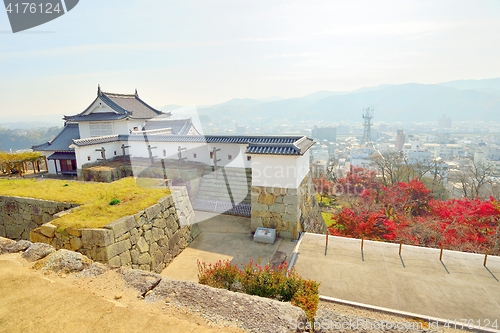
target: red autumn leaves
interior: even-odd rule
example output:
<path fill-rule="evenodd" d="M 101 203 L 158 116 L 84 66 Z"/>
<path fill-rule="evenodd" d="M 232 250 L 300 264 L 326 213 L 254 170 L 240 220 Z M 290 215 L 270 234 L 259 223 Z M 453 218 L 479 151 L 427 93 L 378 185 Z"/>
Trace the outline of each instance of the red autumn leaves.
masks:
<path fill-rule="evenodd" d="M 486 200 L 464 198 L 460 199 L 440 200 L 434 199 L 430 190 L 420 181 L 400 182 L 393 185 L 383 186 L 376 176 L 375 172 L 359 168 L 353 168 L 345 178 L 340 178 L 336 184 L 320 179 L 313 181 L 318 192 L 337 197 L 338 208 L 332 216 L 333 225 L 329 227 L 330 234 L 358 238 L 364 237 L 375 240 L 396 241 L 402 240 L 405 244 L 433 247 L 443 246 L 445 249 L 483 253 L 487 251 L 492 254 L 500 254 L 499 246 L 500 230 L 500 203 L 493 196 Z"/>

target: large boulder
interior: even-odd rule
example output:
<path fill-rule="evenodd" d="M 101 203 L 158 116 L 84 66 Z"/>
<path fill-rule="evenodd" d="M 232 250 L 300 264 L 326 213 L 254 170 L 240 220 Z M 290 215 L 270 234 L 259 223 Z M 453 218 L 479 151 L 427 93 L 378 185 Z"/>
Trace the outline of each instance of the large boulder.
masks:
<path fill-rule="evenodd" d="M 1 254 L 8 251 L 6 250 L 7 246 L 11 245 L 17 242 L 15 241 L 7 238 L 1 237 L 0 238 L 0 254 Z"/>
<path fill-rule="evenodd" d="M 74 277 L 79 278 L 84 278 L 95 277 L 103 274 L 110 270 L 110 266 L 97 262 L 95 262 L 80 272 Z"/>
<path fill-rule="evenodd" d="M 19 241 L 6 245 L 3 251 L 8 253 L 12 253 L 23 252 L 33 244 L 32 242 L 25 240 L 19 240 Z"/>
<path fill-rule="evenodd" d="M 223 289 L 218 289 L 188 281 L 179 281 L 163 278 L 160 282 L 145 299 L 149 302 L 161 301 L 190 308 L 200 314 L 208 320 L 221 320 L 225 321 L 229 319 L 244 329 L 251 332 L 279 333 L 298 332 L 307 327 L 307 318 L 303 310 L 288 303 L 230 291 Z"/>
<path fill-rule="evenodd" d="M 66 273 L 77 272 L 81 271 L 90 266 L 93 262 L 92 260 L 85 256 L 80 253 L 71 251 L 65 249 L 61 249 L 49 255 L 35 264 L 35 268 L 43 270 Z"/>
<path fill-rule="evenodd" d="M 22 257 L 31 262 L 39 260 L 44 258 L 50 254 L 56 251 L 54 247 L 48 244 L 42 243 L 33 243 L 32 245 L 23 252 Z"/>
<path fill-rule="evenodd" d="M 161 279 L 161 275 L 151 272 L 141 270 L 126 268 L 128 267 L 121 267 L 118 271 L 122 276 L 127 283 L 127 284 L 138 291 L 140 295 L 144 296 L 147 292 L 157 286 Z"/>

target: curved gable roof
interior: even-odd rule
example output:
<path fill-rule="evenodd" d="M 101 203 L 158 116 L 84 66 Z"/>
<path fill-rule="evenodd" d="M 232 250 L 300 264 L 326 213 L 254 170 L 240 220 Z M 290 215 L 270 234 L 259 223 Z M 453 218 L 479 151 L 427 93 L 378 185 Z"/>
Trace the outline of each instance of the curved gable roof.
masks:
<path fill-rule="evenodd" d="M 152 107 L 138 97 L 137 90 L 136 90 L 135 94 L 120 94 L 100 91 L 102 90 L 98 86 L 98 93 L 96 99 L 82 112 L 76 115 L 70 116 L 64 116 L 65 121 L 106 121 L 123 119 L 127 118 L 138 119 L 148 119 L 156 117 L 160 115 L 168 116 L 172 113 L 165 113 Z M 89 113 L 90 108 L 91 108 L 99 98 L 100 100 L 115 112 L 109 112 Z"/>

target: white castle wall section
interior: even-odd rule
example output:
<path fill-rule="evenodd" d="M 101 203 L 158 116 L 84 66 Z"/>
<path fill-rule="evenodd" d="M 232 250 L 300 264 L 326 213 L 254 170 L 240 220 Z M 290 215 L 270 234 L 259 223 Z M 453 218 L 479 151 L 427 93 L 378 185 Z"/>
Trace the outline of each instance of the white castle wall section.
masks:
<path fill-rule="evenodd" d="M 184 142 L 154 142 L 150 135 L 149 142 L 143 141 L 130 141 L 127 145 L 131 146 L 126 149 L 126 153 L 133 157 L 149 158 L 148 145 L 157 148 L 152 149 L 152 154 L 155 159 L 178 159 L 178 146 L 186 149 L 182 151 L 182 156 L 186 158 L 186 161 L 202 163 L 209 166 L 213 166 L 213 158 L 209 157 L 214 147 L 221 150 L 217 152 L 218 165 L 223 166 L 239 168 L 252 168 L 252 160 L 247 158 L 246 149 L 246 145 L 230 144 L 215 144 Z M 101 152 L 95 150 L 104 147 L 107 159 L 122 155 L 122 142 L 118 141 L 87 146 L 75 147 L 78 168 L 88 163 L 94 163 L 101 159 Z"/>
<path fill-rule="evenodd" d="M 301 156 L 277 155 L 260 155 L 258 154 L 252 155 L 252 186 L 273 187 L 280 188 L 295 189 L 299 187 L 302 181 L 309 171 L 309 152 L 307 152 Z"/>
<path fill-rule="evenodd" d="M 77 162 L 78 169 L 81 169 L 81 166 L 87 163 L 93 163 L 97 161 L 102 158 L 100 151 L 96 151 L 96 149 L 101 149 L 103 146 L 105 150 L 106 159 L 112 158 L 116 156 L 122 156 L 122 151 L 121 147 L 122 143 L 117 141 L 117 142 L 104 143 L 96 145 L 79 147 L 75 147 L 75 151 Z M 90 157 L 90 160 L 87 158 Z"/>

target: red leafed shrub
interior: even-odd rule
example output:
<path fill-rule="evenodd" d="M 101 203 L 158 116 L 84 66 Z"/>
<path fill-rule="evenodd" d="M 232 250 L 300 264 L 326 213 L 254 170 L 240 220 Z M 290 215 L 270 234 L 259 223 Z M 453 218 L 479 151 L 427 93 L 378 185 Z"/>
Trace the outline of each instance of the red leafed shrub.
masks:
<path fill-rule="evenodd" d="M 298 275 L 294 269 L 289 270 L 286 263 L 275 268 L 269 264 L 261 266 L 251 261 L 241 269 L 227 261 L 218 261 L 214 264 L 208 264 L 198 261 L 198 275 L 199 283 L 218 288 L 231 290 L 292 303 L 292 304 L 303 309 L 309 320 L 312 321 L 316 312 L 319 301 L 319 285 L 316 281 L 303 279 Z"/>
<path fill-rule="evenodd" d="M 237 266 L 231 264 L 229 260 L 223 261 L 219 260 L 214 264 L 197 261 L 198 267 L 198 275 L 199 283 L 222 289 L 235 290 L 235 283 L 241 278 L 242 272 Z"/>

